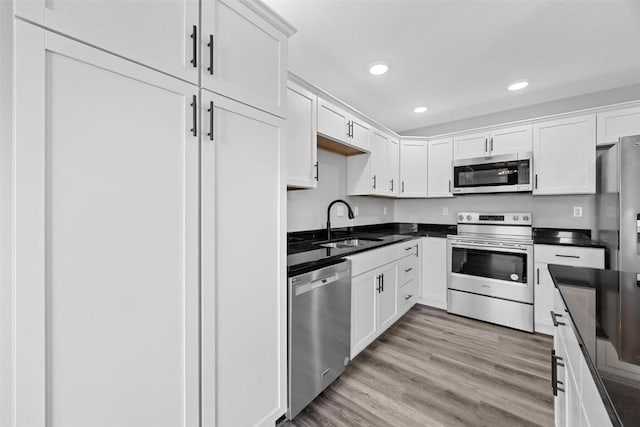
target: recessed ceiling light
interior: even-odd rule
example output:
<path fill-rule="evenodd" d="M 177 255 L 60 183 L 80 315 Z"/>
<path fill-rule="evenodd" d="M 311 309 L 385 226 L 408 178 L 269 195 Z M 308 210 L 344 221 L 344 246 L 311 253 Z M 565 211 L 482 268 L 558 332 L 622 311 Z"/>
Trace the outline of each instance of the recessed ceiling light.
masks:
<path fill-rule="evenodd" d="M 389 66 L 384 63 L 375 63 L 370 66 L 369 72 L 373 75 L 381 75 L 385 74 L 388 70 Z"/>
<path fill-rule="evenodd" d="M 428 109 L 428 108 L 424 106 L 419 106 L 421 107 L 417 107 L 412 110 L 416 113 L 423 113 L 427 111 Z"/>
<path fill-rule="evenodd" d="M 517 81 L 512 83 L 508 86 L 508 90 L 511 91 L 518 91 L 523 89 L 527 87 L 529 83 L 529 82 L 525 80 L 520 80 L 522 81 Z"/>

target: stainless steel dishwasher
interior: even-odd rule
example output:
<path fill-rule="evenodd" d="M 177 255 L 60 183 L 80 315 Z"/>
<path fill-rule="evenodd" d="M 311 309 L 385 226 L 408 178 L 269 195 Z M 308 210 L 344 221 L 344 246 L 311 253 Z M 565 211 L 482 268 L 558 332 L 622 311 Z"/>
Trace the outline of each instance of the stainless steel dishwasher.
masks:
<path fill-rule="evenodd" d="M 289 401 L 287 417 L 291 420 L 342 373 L 349 361 L 350 348 L 351 300 L 351 262 L 347 260 L 330 266 L 290 278 L 288 294 L 288 361 Z"/>

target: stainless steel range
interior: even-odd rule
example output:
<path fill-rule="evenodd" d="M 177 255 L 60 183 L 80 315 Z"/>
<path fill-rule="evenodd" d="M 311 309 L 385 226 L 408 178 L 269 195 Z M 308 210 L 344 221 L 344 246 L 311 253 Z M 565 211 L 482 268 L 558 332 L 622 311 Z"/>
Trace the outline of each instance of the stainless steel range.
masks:
<path fill-rule="evenodd" d="M 462 212 L 458 214 L 458 235 L 448 235 L 448 294 L 447 311 L 453 313 L 530 332 L 533 332 L 534 322 L 533 246 L 531 213 L 484 213 Z"/>

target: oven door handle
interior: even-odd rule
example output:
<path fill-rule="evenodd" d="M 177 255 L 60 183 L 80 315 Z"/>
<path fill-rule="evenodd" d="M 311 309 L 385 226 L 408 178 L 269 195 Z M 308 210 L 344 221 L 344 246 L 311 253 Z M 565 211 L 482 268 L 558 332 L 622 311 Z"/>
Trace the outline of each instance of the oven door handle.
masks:
<path fill-rule="evenodd" d="M 471 249 L 484 249 L 496 251 L 511 252 L 518 252 L 527 253 L 531 248 L 527 247 L 517 246 L 505 246 L 493 245 L 489 243 L 481 243 L 453 242 L 452 240 L 451 245 L 452 248 Z"/>

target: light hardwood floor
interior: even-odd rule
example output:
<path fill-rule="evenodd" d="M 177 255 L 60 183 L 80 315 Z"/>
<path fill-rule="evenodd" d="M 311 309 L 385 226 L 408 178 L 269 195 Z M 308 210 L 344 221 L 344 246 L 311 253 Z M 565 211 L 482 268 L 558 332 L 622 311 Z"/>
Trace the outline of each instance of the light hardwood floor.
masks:
<path fill-rule="evenodd" d="M 542 335 L 534 335 L 449 314 L 443 311 L 417 305 L 350 363 L 344 374 L 292 421 L 286 425 L 299 427 L 320 426 L 553 426 L 553 399 L 550 381 L 550 354 L 553 338 Z"/>

